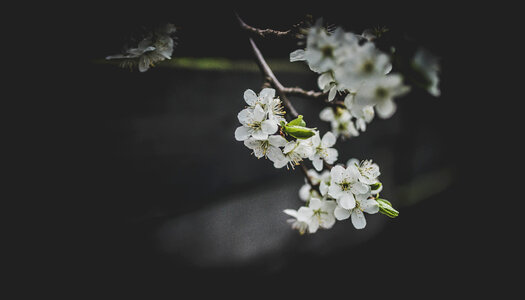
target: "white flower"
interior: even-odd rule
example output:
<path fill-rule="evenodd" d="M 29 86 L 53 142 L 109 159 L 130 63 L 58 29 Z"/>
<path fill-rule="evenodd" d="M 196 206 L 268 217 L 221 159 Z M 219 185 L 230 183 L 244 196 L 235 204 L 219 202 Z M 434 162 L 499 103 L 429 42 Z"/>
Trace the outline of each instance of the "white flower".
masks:
<path fill-rule="evenodd" d="M 429 82 L 429 84 L 427 87 L 427 91 L 432 95 L 436 97 L 440 97 L 440 90 L 438 86 L 439 82 L 438 74 L 440 70 L 438 59 L 434 55 L 430 53 L 426 50 L 422 48 L 417 50 L 415 55 L 413 59 L 413 64 L 416 69 L 424 75 Z"/>
<path fill-rule="evenodd" d="M 352 223 L 356 229 L 363 229 L 366 225 L 366 219 L 363 212 L 371 214 L 376 214 L 379 210 L 378 202 L 371 198 L 369 199 L 370 193 L 365 194 L 360 194 L 356 195 L 355 200 L 355 205 L 351 208 L 347 208 L 342 205 L 340 200 L 337 201 L 337 206 L 334 211 L 334 215 L 337 220 L 343 220 L 347 219 L 351 216 Z"/>
<path fill-rule="evenodd" d="M 303 206 L 297 211 L 288 209 L 283 212 L 295 218 L 288 221 L 292 224 L 292 228 L 299 230 L 303 235 L 307 228 L 309 233 L 315 233 L 319 228 L 319 227 L 327 229 L 331 228 L 335 223 L 334 211 L 337 205 L 335 201 L 327 200 L 323 200 L 316 198 L 312 198 L 307 207 Z"/>
<path fill-rule="evenodd" d="M 326 170 L 322 173 L 321 174 L 319 179 L 320 181 L 319 185 L 319 189 L 320 191 L 322 196 L 327 196 L 331 181 L 330 171 Z"/>
<path fill-rule="evenodd" d="M 289 164 L 293 168 L 297 165 L 299 165 L 299 162 L 306 158 L 310 157 L 313 153 L 313 148 L 309 140 L 298 140 L 294 141 L 291 141 L 286 144 L 283 149 L 284 159 L 274 162 L 274 168 L 281 168 Z"/>
<path fill-rule="evenodd" d="M 392 116 L 396 109 L 396 105 L 393 100 L 394 97 L 401 96 L 409 91 L 409 87 L 402 84 L 402 77 L 397 74 L 393 74 L 372 79 L 367 81 L 361 85 L 355 97 L 355 103 L 359 105 L 374 105 L 375 108 L 378 114 L 381 118 L 388 118 Z"/>
<path fill-rule="evenodd" d="M 323 168 L 323 160 L 329 164 L 333 164 L 337 160 L 338 156 L 338 152 L 335 148 L 331 148 L 336 142 L 336 137 L 329 130 L 321 139 L 318 131 L 311 139 L 312 145 L 315 152 L 308 158 L 311 160 L 314 167 L 317 171 L 321 171 Z"/>
<path fill-rule="evenodd" d="M 252 89 L 247 89 L 244 93 L 244 101 L 248 104 L 248 108 L 253 110 L 256 105 L 260 105 L 263 109 L 267 115 L 268 119 L 273 120 L 277 123 L 284 119 L 284 111 L 280 99 L 275 98 L 275 90 L 271 88 L 263 88 L 258 96 Z"/>
<path fill-rule="evenodd" d="M 303 220 L 309 220 L 309 215 L 310 211 L 305 207 L 301 207 L 298 211 L 290 209 L 285 209 L 284 212 L 285 213 L 290 216 L 294 218 L 292 219 L 288 219 L 287 222 L 291 224 L 292 224 L 292 228 L 299 231 L 301 235 L 305 233 L 308 228 L 309 223 Z"/>
<path fill-rule="evenodd" d="M 267 115 L 260 105 L 256 104 L 254 110 L 246 109 L 242 110 L 238 115 L 238 119 L 242 125 L 236 129 L 235 134 L 236 140 L 241 141 L 247 140 L 251 136 L 257 140 L 264 140 L 268 139 L 268 135 L 275 133 L 278 129 L 277 122 L 274 120 L 265 119 Z"/>
<path fill-rule="evenodd" d="M 328 190 L 328 194 L 335 199 L 337 199 L 339 205 L 346 209 L 350 209 L 354 208 L 356 204 L 354 195 L 364 194 L 369 192 L 370 188 L 369 186 L 358 181 L 359 175 L 359 171 L 356 166 L 352 165 L 348 166 L 346 169 L 339 165 L 332 167 L 330 174 L 331 176 L 331 182 Z"/>
<path fill-rule="evenodd" d="M 348 110 L 339 107 L 334 110 L 330 107 L 325 107 L 320 113 L 320 119 L 324 121 L 330 122 L 331 126 L 331 132 L 337 137 L 341 136 L 344 138 L 349 138 L 353 136 L 358 136 L 359 134 L 352 120 L 352 116 Z"/>
<path fill-rule="evenodd" d="M 321 198 L 321 195 L 314 189 L 312 187 L 309 183 L 305 177 L 305 183 L 299 190 L 299 198 L 304 201 L 307 202 L 313 197 L 317 198 Z M 321 176 L 315 170 L 311 169 L 307 170 L 307 175 L 312 183 L 314 185 L 318 185 L 320 184 Z"/>
<path fill-rule="evenodd" d="M 281 149 L 278 147 L 284 147 L 287 143 L 286 139 L 279 135 L 270 135 L 267 140 L 258 140 L 251 137 L 244 141 L 245 146 L 252 150 L 254 154 L 257 158 L 266 157 L 275 162 L 276 161 L 284 159 L 284 156 Z"/>
<path fill-rule="evenodd" d="M 145 72 L 152 66 L 157 63 L 166 59 L 170 59 L 174 48 L 175 43 L 171 35 L 177 30 L 173 24 L 168 24 L 158 29 L 154 32 L 150 32 L 146 37 L 141 40 L 136 48 L 130 48 L 125 50 L 125 54 L 120 54 L 108 56 L 106 58 L 107 60 L 118 59 L 122 60 L 121 66 L 126 67 L 132 67 L 138 64 L 139 72 Z"/>
<path fill-rule="evenodd" d="M 379 167 L 378 165 L 372 162 L 372 160 L 365 160 L 363 161 L 362 161 L 358 168 L 359 172 L 359 181 L 366 184 L 370 185 L 374 184 L 378 182 L 377 178 L 380 174 Z"/>
<path fill-rule="evenodd" d="M 334 70 L 334 76 L 336 81 L 343 87 L 351 91 L 356 91 L 364 81 L 379 76 L 386 75 L 391 69 L 390 58 L 385 54 L 376 49 L 373 43 L 368 42 L 359 47 L 354 47 L 354 52 L 346 56 L 344 62 L 339 67 Z"/>
<path fill-rule="evenodd" d="M 337 63 L 336 59 L 337 55 L 336 53 L 343 40 L 344 32 L 341 28 L 337 28 L 332 35 L 328 33 L 325 28 L 321 27 L 321 21 L 319 20 L 316 24 L 309 29 L 306 43 L 307 43 L 305 50 L 300 49 L 295 51 L 290 54 L 290 62 L 299 61 L 306 61 L 312 71 L 319 73 L 325 72 L 334 68 Z"/>

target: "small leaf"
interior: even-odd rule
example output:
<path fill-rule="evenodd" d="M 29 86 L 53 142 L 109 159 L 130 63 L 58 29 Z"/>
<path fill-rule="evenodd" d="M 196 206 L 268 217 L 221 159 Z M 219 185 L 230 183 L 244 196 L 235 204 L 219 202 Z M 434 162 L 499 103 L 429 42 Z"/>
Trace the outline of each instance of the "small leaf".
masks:
<path fill-rule="evenodd" d="M 300 126 L 305 127 L 306 125 L 305 121 L 303 119 L 303 115 L 299 115 L 296 119 L 293 120 L 288 123 L 289 126 Z"/>

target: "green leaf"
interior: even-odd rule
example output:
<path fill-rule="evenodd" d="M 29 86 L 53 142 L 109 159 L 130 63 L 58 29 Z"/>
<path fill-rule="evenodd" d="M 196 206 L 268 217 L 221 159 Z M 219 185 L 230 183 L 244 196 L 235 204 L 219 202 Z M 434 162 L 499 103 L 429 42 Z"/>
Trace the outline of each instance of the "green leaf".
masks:
<path fill-rule="evenodd" d="M 300 126 L 305 127 L 306 125 L 305 121 L 303 119 L 303 115 L 299 115 L 297 118 L 289 122 L 287 125 L 292 126 Z"/>

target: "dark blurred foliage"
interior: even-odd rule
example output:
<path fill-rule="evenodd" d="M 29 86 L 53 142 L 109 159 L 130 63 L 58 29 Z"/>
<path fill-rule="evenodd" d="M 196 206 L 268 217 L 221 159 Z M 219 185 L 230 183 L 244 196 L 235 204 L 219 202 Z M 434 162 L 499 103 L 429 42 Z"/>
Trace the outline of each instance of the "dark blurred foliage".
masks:
<path fill-rule="evenodd" d="M 318 3 L 323 7 L 277 8 L 249 4 L 235 9 L 221 6 L 143 3 L 139 5 L 131 4 L 77 5 L 57 25 L 62 31 L 47 32 L 51 39 L 61 40 L 71 48 L 63 54 L 70 63 L 59 88 L 68 96 L 49 117 L 58 127 L 57 149 L 46 159 L 46 167 L 60 174 L 54 182 L 61 182 L 57 198 L 63 198 L 65 204 L 54 210 L 56 231 L 40 237 L 42 246 L 50 250 L 50 258 L 43 258 L 62 278 L 46 287 L 61 289 L 73 298 L 87 296 L 123 298 L 130 295 L 153 300 L 161 294 L 173 299 L 182 293 L 240 295 L 250 299 L 253 295 L 288 296 L 321 293 L 327 298 L 334 295 L 379 297 L 383 296 L 470 295 L 474 289 L 485 289 L 475 283 L 487 280 L 487 271 L 497 264 L 488 256 L 496 240 L 477 243 L 496 229 L 482 230 L 482 225 L 490 221 L 491 210 L 480 214 L 475 206 L 485 206 L 487 194 L 473 196 L 479 184 L 475 173 L 481 173 L 488 158 L 479 150 L 488 132 L 479 129 L 478 100 L 471 92 L 473 65 L 467 60 L 480 46 L 480 36 L 464 33 L 469 24 L 470 10 L 436 3 L 405 4 Z M 400 205 L 400 216 L 393 220 L 378 215 L 368 218 L 377 222 L 369 232 L 351 233 L 352 241 L 321 244 L 345 232 L 355 232 L 349 222 L 338 224 L 335 233 L 319 232 L 320 238 L 285 233 L 288 242 L 278 253 L 238 264 L 201 265 L 175 253 L 159 250 L 159 229 L 174 219 L 206 211 L 233 195 L 238 198 L 265 185 L 279 187 L 282 181 L 298 190 L 303 180 L 299 174 L 274 170 L 269 163 L 249 157 L 248 150 L 233 138 L 237 112 L 242 108 L 241 95 L 245 88 L 258 89 L 263 80 L 256 74 L 179 70 L 157 67 L 141 74 L 94 62 L 108 55 L 118 53 L 129 37 L 149 26 L 169 22 L 179 27 L 178 42 L 173 57 L 223 57 L 234 59 L 252 59 L 246 34 L 238 28 L 234 10 L 249 24 L 262 28 L 287 29 L 308 14 L 357 33 L 372 27 L 384 26 L 390 29 L 388 36 L 409 52 L 414 44 L 421 45 L 439 57 L 442 69 L 440 76 L 441 98 L 434 98 L 421 90 L 415 90 L 405 99 L 398 99 L 398 112 L 389 120 L 375 119 L 361 137 L 341 145 L 344 160 L 353 156 L 383 159 L 382 170 L 391 196 L 404 195 L 402 189 L 419 177 L 446 169 L 446 189 L 430 195 L 420 202 Z M 256 40 L 267 58 L 287 58 L 290 52 L 298 48 L 294 40 Z M 299 76 L 276 74 L 287 83 L 315 88 L 315 76 Z M 297 99 L 298 106 L 308 120 L 315 120 L 320 107 Z M 182 248 L 191 254 L 191 246 L 174 245 Z M 275 215 L 281 214 L 280 207 L 275 206 Z M 191 239 L 199 245 L 199 235 Z M 299 200 L 291 199 L 299 207 Z"/>

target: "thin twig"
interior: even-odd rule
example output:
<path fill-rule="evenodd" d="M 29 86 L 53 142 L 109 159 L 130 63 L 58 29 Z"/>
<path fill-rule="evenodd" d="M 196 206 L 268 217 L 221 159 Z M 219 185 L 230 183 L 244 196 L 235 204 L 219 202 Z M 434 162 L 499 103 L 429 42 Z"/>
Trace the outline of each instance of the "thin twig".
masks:
<path fill-rule="evenodd" d="M 261 29 L 253 27 L 247 24 L 241 19 L 237 13 L 235 13 L 238 20 L 240 24 L 241 28 L 249 32 L 257 35 L 261 37 L 263 37 L 272 36 L 281 38 L 282 37 L 286 37 L 293 36 L 294 34 L 293 30 L 291 29 L 285 31 L 281 31 L 270 29 Z"/>
<path fill-rule="evenodd" d="M 259 68 L 264 75 L 270 82 L 270 83 L 280 97 L 285 107 L 292 117 L 294 118 L 298 117 L 298 113 L 291 103 L 287 97 L 282 84 L 277 79 L 265 60 L 252 38 L 249 38 L 250 43 L 255 56 L 257 64 Z"/>
<path fill-rule="evenodd" d="M 307 98 L 318 99 L 322 99 L 323 97 L 327 97 L 327 94 L 322 92 L 318 92 L 310 90 L 311 91 L 307 91 L 299 87 L 285 87 L 284 90 L 285 93 L 291 96 L 301 96 Z"/>

